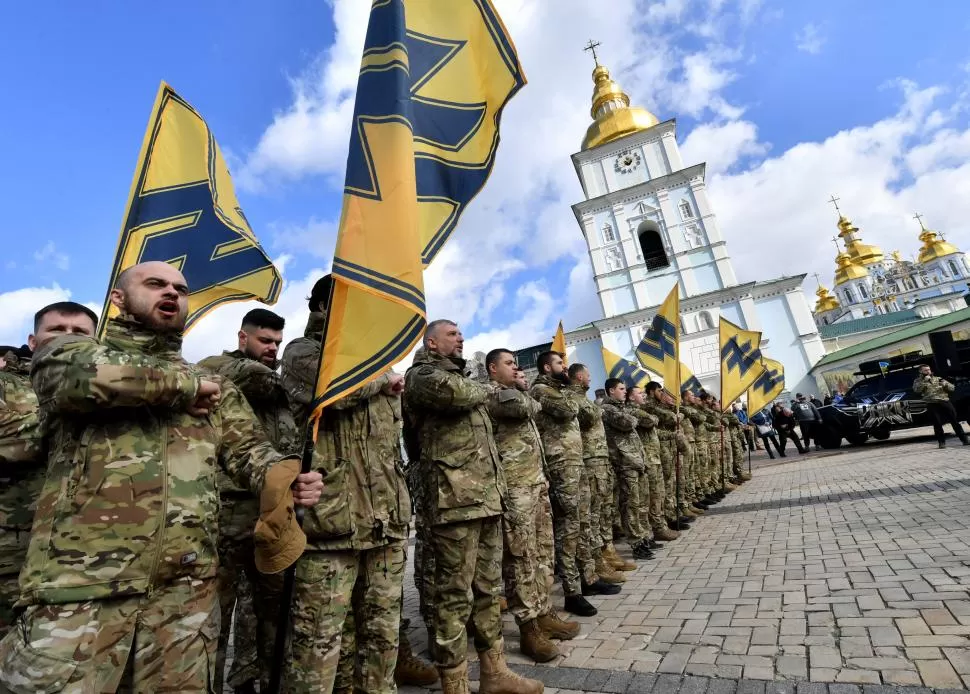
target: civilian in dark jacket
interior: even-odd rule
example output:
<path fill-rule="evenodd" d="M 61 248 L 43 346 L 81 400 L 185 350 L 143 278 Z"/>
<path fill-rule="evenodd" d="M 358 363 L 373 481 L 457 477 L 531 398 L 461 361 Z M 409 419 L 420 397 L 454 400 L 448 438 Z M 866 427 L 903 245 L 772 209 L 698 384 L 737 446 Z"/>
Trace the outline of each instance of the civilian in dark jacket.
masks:
<path fill-rule="evenodd" d="M 758 435 L 761 439 L 768 454 L 771 459 L 775 457 L 771 450 L 769 442 L 773 444 L 780 457 L 786 457 L 784 450 L 780 447 L 774 431 L 767 407 L 765 410 L 760 411 L 750 418 L 750 422 L 756 429 Z"/>
<path fill-rule="evenodd" d="M 792 411 L 801 431 L 804 442 L 804 446 L 806 450 L 811 450 L 812 440 L 816 435 L 817 426 L 821 423 L 821 416 L 816 405 L 802 394 L 798 393 L 792 407 Z M 818 451 L 819 447 L 816 440 L 816 448 Z"/>
<path fill-rule="evenodd" d="M 789 439 L 793 441 L 799 452 L 803 454 L 807 452 L 803 447 L 796 431 L 796 421 L 791 411 L 786 408 L 780 403 L 776 403 L 773 407 L 771 413 L 773 425 L 778 434 L 780 442 L 780 453 L 784 452 Z"/>

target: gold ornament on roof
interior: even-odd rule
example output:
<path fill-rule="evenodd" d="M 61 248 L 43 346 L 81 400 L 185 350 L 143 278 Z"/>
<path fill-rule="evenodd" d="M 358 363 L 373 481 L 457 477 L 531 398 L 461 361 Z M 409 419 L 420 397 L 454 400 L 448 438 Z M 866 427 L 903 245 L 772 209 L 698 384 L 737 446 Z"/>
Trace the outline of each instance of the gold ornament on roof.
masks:
<path fill-rule="evenodd" d="M 919 239 L 923 244 L 919 251 L 918 262 L 925 263 L 956 253 L 960 251 L 953 245 L 939 237 L 937 233 L 925 227 L 922 221 L 922 215 L 917 213 L 914 217 L 919 223 L 921 228 Z"/>
<path fill-rule="evenodd" d="M 854 261 L 850 255 L 846 252 L 841 252 L 836 257 L 836 262 L 837 266 L 835 276 L 835 285 L 837 286 L 852 280 L 866 278 L 869 274 L 862 265 Z"/>
<path fill-rule="evenodd" d="M 816 313 L 823 313 L 831 310 L 838 309 L 840 305 L 836 297 L 832 295 L 826 287 L 820 285 L 816 291 L 817 301 L 814 311 Z"/>
<path fill-rule="evenodd" d="M 592 52 L 595 64 L 592 76 L 594 87 L 592 98 L 591 116 L 595 120 L 588 128 L 582 144 L 582 149 L 586 150 L 615 140 L 629 134 L 645 130 L 658 124 L 657 117 L 645 109 L 635 106 L 631 108 L 629 97 L 611 77 L 608 68 L 599 64 L 595 49 L 601 44 L 591 40 L 584 49 Z"/>
<path fill-rule="evenodd" d="M 880 247 L 863 243 L 858 235 L 859 229 L 853 225 L 851 221 L 842 214 L 838 204 L 839 198 L 833 194 L 829 201 L 834 205 L 839 217 L 837 224 L 839 231 L 839 236 L 843 241 L 846 247 L 845 251 L 853 262 L 862 265 L 869 265 L 884 261 L 884 253 Z"/>

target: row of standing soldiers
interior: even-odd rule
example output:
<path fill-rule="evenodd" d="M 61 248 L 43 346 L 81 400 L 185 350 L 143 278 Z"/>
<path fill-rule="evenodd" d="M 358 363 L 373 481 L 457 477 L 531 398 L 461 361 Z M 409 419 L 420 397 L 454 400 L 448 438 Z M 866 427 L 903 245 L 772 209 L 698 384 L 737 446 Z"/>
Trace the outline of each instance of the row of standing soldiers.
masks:
<path fill-rule="evenodd" d="M 445 692 L 468 692 L 467 639 L 472 634 L 481 666 L 480 693 L 541 692 L 542 683 L 515 675 L 505 663 L 499 600 L 503 588 L 520 631 L 522 649 L 537 660 L 550 660 L 559 652 L 552 640 L 577 637 L 579 624 L 561 619 L 549 600 L 554 574 L 562 582 L 567 612 L 596 614 L 584 596 L 619 593 L 625 572 L 637 565 L 619 555 L 613 537 L 624 535 L 635 559 L 645 559 L 733 486 L 743 480 L 739 426 L 707 396 L 687 396 L 678 413 L 655 383 L 643 391 L 610 381 L 601 407 L 588 399 L 589 371 L 577 364 L 566 371 L 560 354 L 542 355 L 540 376 L 529 388 L 508 349 L 489 353 L 489 384 L 480 384 L 465 376 L 460 329 L 451 321 L 434 321 L 405 378 L 388 372 L 326 410 L 314 443 L 313 468 L 323 476 L 323 491 L 305 516 L 306 545 L 297 560 L 284 679 L 286 692 L 393 692 L 400 683 L 428 684 L 440 675 Z M 289 344 L 277 374 L 276 350 L 282 339 L 282 318 L 260 308 L 246 316 L 236 349 L 191 365 L 181 359 L 179 331 L 158 324 L 172 319 L 166 304 L 161 318 L 135 297 L 138 281 L 158 295 L 185 295 L 183 277 L 163 264 L 146 264 L 118 290 L 121 316 L 109 322 L 104 339 L 93 340 L 94 318 L 85 308 L 66 304 L 38 313 L 36 349 L 32 385 L 25 377 L 31 365 L 12 357 L 0 383 L 0 474 L 5 484 L 0 504 L 0 629 L 13 627 L 0 645 L 0 691 L 115 691 L 125 682 L 136 690 L 220 691 L 233 620 L 235 652 L 229 682 L 239 692 L 267 690 L 282 584 L 278 566 L 254 560 L 253 530 L 275 465 L 298 454 L 311 405 L 321 345 L 327 283 L 315 285 L 305 336 Z M 413 496 L 416 514 L 415 576 L 434 669 L 411 654 L 400 612 Z M 199 412 L 200 385 L 215 377 L 223 392 Z M 409 463 L 405 472 L 400 440 L 402 425 Z M 47 456 L 47 469 L 26 463 Z"/>

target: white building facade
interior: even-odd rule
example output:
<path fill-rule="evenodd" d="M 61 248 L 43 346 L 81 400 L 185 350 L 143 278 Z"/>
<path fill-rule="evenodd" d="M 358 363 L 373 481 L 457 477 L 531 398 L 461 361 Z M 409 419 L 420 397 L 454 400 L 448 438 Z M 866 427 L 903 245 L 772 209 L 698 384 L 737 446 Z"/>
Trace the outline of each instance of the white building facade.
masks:
<path fill-rule="evenodd" d="M 566 334 L 569 361 L 586 363 L 598 388 L 606 378 L 601 346 L 635 362 L 634 351 L 660 304 L 674 285 L 679 287 L 682 322 L 681 359 L 707 388 L 719 392 L 718 326 L 721 315 L 744 329 L 762 331 L 764 354 L 785 364 L 788 390 L 816 390 L 808 370 L 825 354 L 816 324 L 802 290 L 803 275 L 738 284 L 728 248 L 706 194 L 705 164 L 685 166 L 678 147 L 674 120 L 660 122 L 646 110 L 629 106 L 629 99 L 600 64 L 594 71 L 593 120 L 580 152 L 571 157 L 586 198 L 572 207 L 587 244 L 603 317 Z"/>

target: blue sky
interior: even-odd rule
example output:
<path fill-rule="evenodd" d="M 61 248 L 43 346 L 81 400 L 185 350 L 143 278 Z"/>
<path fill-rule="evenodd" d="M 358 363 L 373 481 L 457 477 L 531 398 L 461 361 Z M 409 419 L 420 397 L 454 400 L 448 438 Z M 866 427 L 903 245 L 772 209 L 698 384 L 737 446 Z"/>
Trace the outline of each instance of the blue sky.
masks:
<path fill-rule="evenodd" d="M 519 347 L 540 340 L 564 317 L 568 328 L 598 317 L 582 239 L 568 206 L 582 195 L 569 160 L 588 123 L 591 59 L 580 50 L 590 34 L 602 42 L 601 57 L 635 102 L 650 108 L 663 120 L 675 116 L 686 161 L 709 161 L 708 188 L 741 279 L 757 279 L 766 260 L 780 261 L 785 273 L 816 272 L 831 281 L 835 214 L 824 200 L 835 191 L 867 241 L 912 252 L 917 247 L 915 222 L 905 222 L 915 206 L 959 245 L 970 246 L 966 176 L 970 155 L 966 102 L 970 6 L 956 0 L 934 4 L 933 12 L 914 12 L 912 3 L 834 0 L 810 3 L 748 0 L 616 0 L 608 4 L 578 0 L 502 0 L 496 3 L 516 41 L 530 83 L 508 108 L 494 177 L 427 278 L 431 311 L 457 316 L 470 337 Z M 280 309 L 291 318 L 289 337 L 302 330 L 301 299 L 332 247 L 353 83 L 367 11 L 363 0 L 287 3 L 218 1 L 199 3 L 19 3 L 8 8 L 0 32 L 0 80 L 7 96 L 0 118 L 6 270 L 0 275 L 0 306 L 11 319 L 0 330 L 0 342 L 18 340 L 28 314 L 59 293 L 100 305 L 139 148 L 158 83 L 166 79 L 203 114 L 231 162 L 241 203 L 256 233 L 274 258 L 284 254 L 288 290 Z M 238 309 L 221 309 L 200 332 L 211 342 L 238 316 Z"/>

